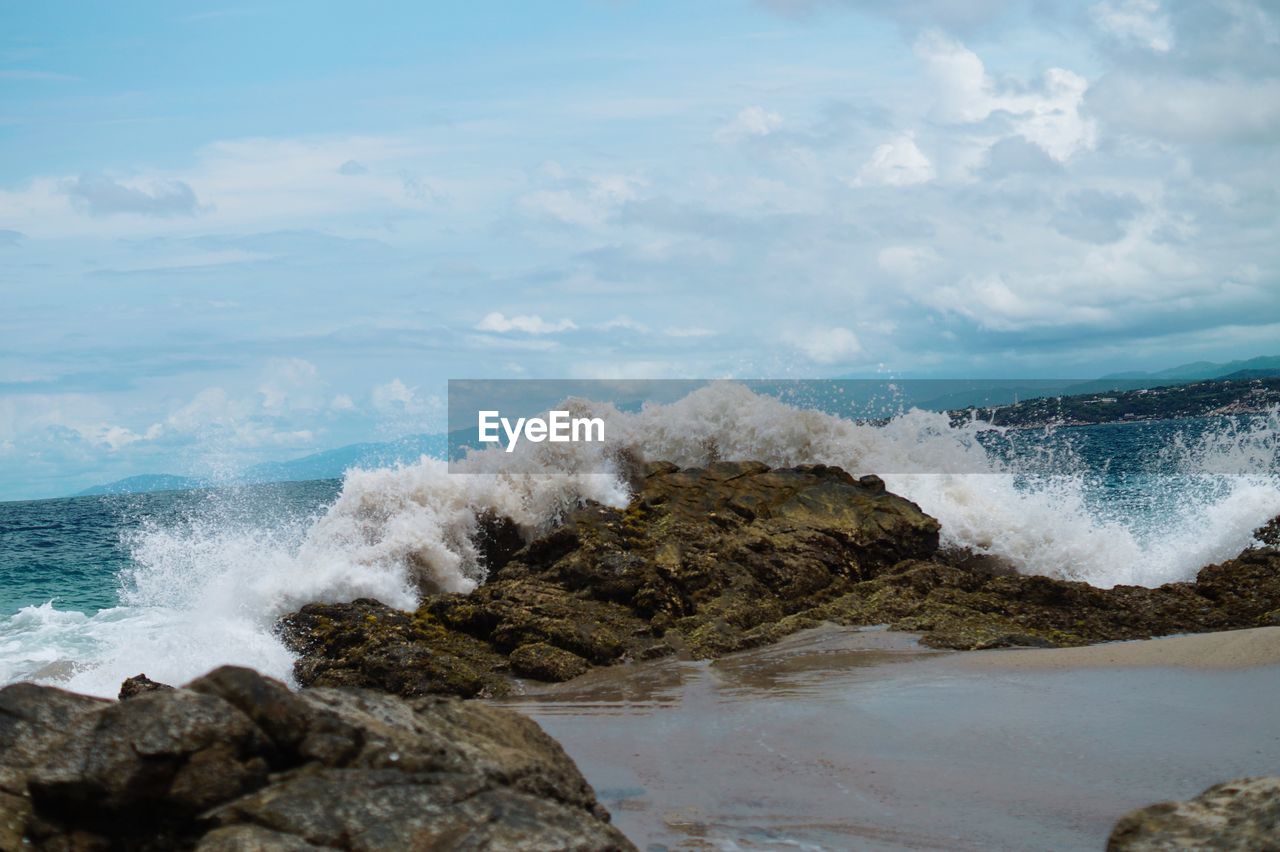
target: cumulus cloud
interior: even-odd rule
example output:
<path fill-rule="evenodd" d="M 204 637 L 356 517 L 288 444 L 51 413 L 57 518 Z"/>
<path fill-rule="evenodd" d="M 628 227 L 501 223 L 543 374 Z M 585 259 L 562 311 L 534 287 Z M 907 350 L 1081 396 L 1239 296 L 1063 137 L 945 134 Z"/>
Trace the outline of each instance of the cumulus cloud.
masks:
<path fill-rule="evenodd" d="M 914 278 L 936 261 L 936 255 L 933 250 L 925 247 L 903 245 L 887 246 L 878 252 L 877 263 L 880 268 L 898 278 Z"/>
<path fill-rule="evenodd" d="M 584 228 L 598 229 L 606 226 L 623 205 L 639 197 L 639 193 L 646 181 L 633 175 L 615 174 L 598 174 L 585 177 L 571 176 L 556 164 L 547 164 L 543 169 L 544 187 L 525 194 L 520 199 L 520 207 L 532 217 Z"/>
<path fill-rule="evenodd" d="M 221 387 L 213 386 L 199 391 L 186 403 L 173 410 L 161 420 L 154 423 L 140 434 L 140 440 L 178 446 L 200 445 L 209 453 L 235 454 L 267 448 L 291 448 L 308 445 L 315 437 L 311 429 L 297 428 L 278 411 L 265 410 L 256 398 L 231 393 Z"/>
<path fill-rule="evenodd" d="M 1156 53 L 1168 53 L 1174 44 L 1174 36 L 1169 18 L 1163 11 L 1158 0 L 1105 0 L 1090 7 L 1090 16 L 1097 26 L 1118 39 L 1135 42 Z"/>
<path fill-rule="evenodd" d="M 1035 286 L 1012 286 L 1004 276 L 997 274 L 966 275 L 954 284 L 934 288 L 926 294 L 925 301 L 933 306 L 970 319 L 983 328 L 999 331 L 1013 331 L 1067 324 L 1104 324 L 1112 320 L 1112 313 L 1104 307 L 1085 304 L 1068 304 L 1053 294 Z"/>
<path fill-rule="evenodd" d="M 1204 79 L 1175 74 L 1123 73 L 1104 79 L 1090 96 L 1090 104 L 1111 126 L 1146 137 L 1174 142 L 1214 143 L 1274 143 L 1280 135 L 1280 79 L 1246 79 L 1235 75 L 1225 78 Z"/>
<path fill-rule="evenodd" d="M 820 327 L 790 334 L 787 340 L 813 362 L 826 365 L 850 360 L 862 353 L 862 346 L 857 336 L 847 328 L 839 327 Z"/>
<path fill-rule="evenodd" d="M 732 142 L 746 138 L 768 136 L 781 128 L 783 121 L 781 115 L 754 104 L 743 109 L 730 121 L 716 131 L 716 138 L 723 142 Z"/>
<path fill-rule="evenodd" d="M 1091 243 L 1110 243 L 1121 239 L 1125 233 L 1125 224 L 1143 208 L 1141 203 L 1134 195 L 1090 189 L 1086 189 L 1070 193 L 1062 200 L 1052 219 L 1053 226 L 1060 234 Z"/>
<path fill-rule="evenodd" d="M 475 326 L 475 330 L 499 333 L 505 333 L 516 331 L 528 334 L 548 334 L 576 330 L 578 326 L 571 320 L 566 318 L 553 322 L 544 321 L 539 315 L 516 315 L 509 317 L 500 312 L 490 312 Z"/>
<path fill-rule="evenodd" d="M 151 217 L 167 217 L 196 214 L 201 209 L 196 194 L 187 183 L 177 180 L 156 180 L 142 186 L 127 185 L 102 175 L 84 174 L 64 186 L 65 191 L 77 205 L 93 216 L 108 216 L 114 214 L 132 214 Z"/>
<path fill-rule="evenodd" d="M 1013 87 L 1000 84 L 988 74 L 981 58 L 962 44 L 937 31 L 923 33 L 915 42 L 915 53 L 924 63 L 934 81 L 936 95 L 933 113 L 939 121 L 957 124 L 973 124 L 984 121 L 995 114 L 1006 115 L 1015 133 L 1044 150 L 1053 159 L 1063 163 L 1081 150 L 1091 149 L 1096 145 L 1097 131 L 1096 122 L 1083 114 L 1081 108 L 1089 85 L 1082 76 L 1063 68 L 1049 68 L 1036 84 Z"/>
<path fill-rule="evenodd" d="M 298 411 L 314 411 L 322 405 L 324 386 L 315 363 L 299 358 L 276 359 L 268 364 L 258 390 L 262 397 L 262 406 L 265 411 L 274 415 Z"/>
<path fill-rule="evenodd" d="M 982 176 L 992 178 L 999 178 L 1017 174 L 1044 175 L 1061 172 L 1062 166 L 1046 153 L 1044 149 L 1027 141 L 1019 136 L 1010 136 L 997 141 L 984 152 L 982 165 L 979 171 Z"/>
<path fill-rule="evenodd" d="M 627 330 L 639 333 L 644 333 L 648 331 L 648 327 L 624 315 L 596 324 L 594 328 L 600 331 Z"/>
<path fill-rule="evenodd" d="M 101 423 L 78 427 L 77 431 L 83 439 L 93 444 L 99 445 L 114 453 L 129 445 L 145 440 L 147 436 L 139 434 L 125 427 L 106 423 Z"/>
<path fill-rule="evenodd" d="M 935 178 L 936 174 L 933 164 L 915 143 L 914 133 L 906 133 L 876 147 L 870 158 L 859 171 L 852 183 L 856 186 L 907 186 L 929 182 Z"/>
<path fill-rule="evenodd" d="M 421 393 L 419 389 L 407 385 L 398 377 L 389 382 L 374 387 L 369 395 L 374 410 L 390 424 L 404 428 L 422 428 L 428 419 L 440 415 L 444 409 L 443 401 L 437 395 Z"/>

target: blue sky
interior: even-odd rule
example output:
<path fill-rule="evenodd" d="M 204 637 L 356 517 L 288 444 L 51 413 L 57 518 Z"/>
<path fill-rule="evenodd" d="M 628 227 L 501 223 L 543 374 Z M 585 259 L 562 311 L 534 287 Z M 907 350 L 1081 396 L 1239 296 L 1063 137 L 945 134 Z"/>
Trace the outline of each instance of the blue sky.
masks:
<path fill-rule="evenodd" d="M 210 474 L 348 443 L 440 428 L 448 377 L 805 377 L 850 374 L 1068 377 L 1280 352 L 1280 12 L 1258 0 L 986 0 L 889 4 L 862 0 L 500 3 L 1 3 L 0 20 L 0 499 L 53 495 L 140 472 Z"/>

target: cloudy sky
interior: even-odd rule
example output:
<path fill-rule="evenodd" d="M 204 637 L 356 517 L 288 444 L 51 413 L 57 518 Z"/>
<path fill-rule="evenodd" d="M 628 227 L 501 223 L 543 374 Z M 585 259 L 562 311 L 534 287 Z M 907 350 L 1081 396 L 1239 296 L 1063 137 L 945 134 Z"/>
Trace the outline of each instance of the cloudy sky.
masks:
<path fill-rule="evenodd" d="M 138 472 L 201 473 L 439 427 L 448 377 L 806 377 L 855 374 L 1072 377 L 1280 352 L 1280 10 L 1271 0 L 919 0 L 748 0 L 322 4 L 249 0 L 233 4 L 49 2 L 0 5 L 0 499 L 56 495 Z"/>

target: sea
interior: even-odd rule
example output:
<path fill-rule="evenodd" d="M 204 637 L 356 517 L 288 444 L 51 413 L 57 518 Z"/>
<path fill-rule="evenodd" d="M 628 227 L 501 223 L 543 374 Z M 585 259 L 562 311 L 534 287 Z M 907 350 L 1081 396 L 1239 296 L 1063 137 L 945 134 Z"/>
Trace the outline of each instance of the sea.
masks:
<path fill-rule="evenodd" d="M 274 631 L 277 618 L 307 603 L 371 597 L 409 609 L 425 591 L 468 592 L 484 580 L 485 567 L 472 541 L 482 515 L 494 512 L 510 517 L 531 538 L 586 501 L 625 506 L 629 487 L 600 460 L 544 444 L 527 446 L 520 468 L 498 468 L 482 454 L 460 466 L 429 458 L 391 468 L 348 470 L 344 479 L 0 503 L 0 684 L 30 679 L 96 695 L 114 696 L 124 678 L 141 673 L 161 682 L 183 683 L 221 664 L 242 664 L 290 681 L 293 657 Z M 859 475 L 873 473 L 941 521 L 944 544 L 999 556 L 1021 571 L 1102 585 L 1153 585 L 1193 579 L 1200 567 L 1231 558 L 1254 542 L 1254 530 L 1280 513 L 1280 413 L 1011 431 L 971 423 L 955 426 L 945 414 L 911 409 L 885 422 L 867 423 L 793 406 L 737 385 L 701 389 L 676 402 L 625 412 L 602 405 L 611 434 L 622 436 L 634 456 L 697 467 L 714 459 L 755 459 L 774 466 L 833 463 Z"/>

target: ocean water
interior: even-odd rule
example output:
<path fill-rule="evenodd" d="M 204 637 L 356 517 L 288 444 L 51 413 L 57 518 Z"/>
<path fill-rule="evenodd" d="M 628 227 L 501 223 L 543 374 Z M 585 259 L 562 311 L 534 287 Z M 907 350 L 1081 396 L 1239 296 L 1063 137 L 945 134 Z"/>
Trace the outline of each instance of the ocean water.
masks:
<path fill-rule="evenodd" d="M 629 497 L 624 481 L 606 471 L 594 445 L 527 444 L 515 456 L 479 452 L 451 474 L 443 461 L 429 459 L 397 468 L 349 471 L 345 480 L 0 504 L 0 684 L 29 678 L 95 694 L 114 695 L 122 679 L 142 672 L 161 681 L 182 683 L 222 663 L 243 664 L 287 680 L 294 659 L 272 631 L 277 617 L 309 602 L 374 597 L 394 606 L 411 607 L 424 589 L 467 592 L 484 579 L 484 568 L 471 540 L 483 513 L 496 512 L 514 519 L 528 537 L 546 529 L 585 499 L 623 506 Z M 860 424 L 818 411 L 798 409 L 735 385 L 718 385 L 695 392 L 677 402 L 630 412 L 584 402 L 636 456 L 698 466 L 712 459 L 757 459 L 772 465 L 837 464 L 856 474 L 874 473 L 942 522 L 944 542 L 1004 557 L 1021 571 L 1092 582 L 1148 585 L 1190 579 L 1201 566 L 1232 557 L 1252 542 L 1254 529 L 1280 513 L 1280 413 L 1238 420 L 1214 419 L 1014 432 L 951 426 L 943 415 L 912 410 L 882 425 Z"/>

